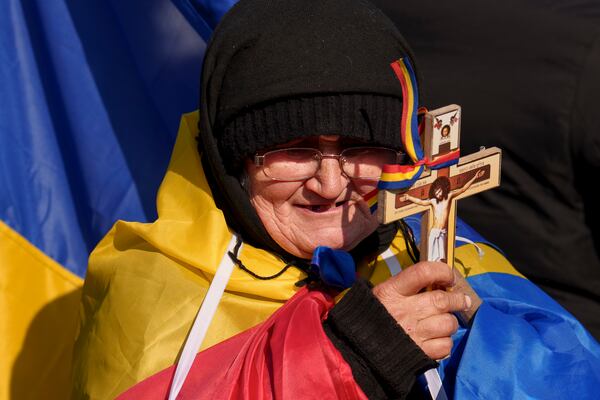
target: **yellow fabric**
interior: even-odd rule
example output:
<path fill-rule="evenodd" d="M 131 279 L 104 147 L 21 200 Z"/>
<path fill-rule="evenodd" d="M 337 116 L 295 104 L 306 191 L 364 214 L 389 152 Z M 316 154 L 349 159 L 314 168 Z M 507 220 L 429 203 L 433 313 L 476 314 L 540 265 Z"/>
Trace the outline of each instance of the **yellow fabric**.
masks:
<path fill-rule="evenodd" d="M 173 364 L 177 357 L 210 282 L 231 238 L 222 214 L 216 207 L 202 171 L 195 141 L 197 113 L 184 115 L 168 171 L 159 190 L 157 201 L 158 219 L 153 224 L 118 222 L 92 253 L 85 283 L 81 309 L 81 332 L 76 344 L 74 363 L 74 393 L 77 398 L 85 396 L 95 399 L 113 398 L 140 380 Z M 297 269 L 289 269 L 277 280 L 257 281 L 241 270 L 235 269 L 203 345 L 207 347 L 263 321 L 296 292 L 293 284 L 304 277 Z M 281 261 L 269 253 L 245 245 L 239 258 L 259 274 L 270 275 L 282 269 Z"/>
<path fill-rule="evenodd" d="M 492 247 L 479 243 L 478 245 L 484 252 L 483 258 L 479 256 L 475 246 L 470 244 L 455 248 L 455 259 L 454 266 L 462 276 L 467 278 L 473 276 L 485 273 L 501 273 L 518 276 L 525 279 L 525 277 L 516 270 L 505 257 Z M 400 234 L 394 240 L 390 248 L 399 261 L 401 266 L 411 265 L 412 263 L 405 246 L 404 239 Z M 374 284 L 382 282 L 391 276 L 389 269 L 380 255 L 369 279 Z"/>
<path fill-rule="evenodd" d="M 76 343 L 74 359 L 74 398 L 110 399 L 147 377 L 175 363 L 214 273 L 222 258 L 231 237 L 221 212 L 216 207 L 202 171 L 195 140 L 198 113 L 184 115 L 170 165 L 158 194 L 157 205 L 159 218 L 153 223 L 118 222 L 92 253 L 82 297 L 80 334 Z M 202 348 L 213 345 L 263 321 L 296 292 L 294 283 L 303 278 L 303 273 L 292 268 L 275 280 L 259 281 L 239 269 L 234 270 Z M 245 245 L 240 256 L 243 263 L 261 275 L 271 275 L 282 269 L 283 263 L 271 253 Z M 381 259 L 372 265 L 361 266 L 359 272 L 377 282 L 390 274 Z M 402 240 L 394 240 L 393 251 L 398 254 L 402 265 L 410 265 Z M 478 260 L 467 252 L 456 252 L 468 264 L 478 264 Z"/>
<path fill-rule="evenodd" d="M 38 249 L 0 220 L 0 343 L 1 347 L 0 368 L 0 399 L 68 399 L 70 392 L 70 368 L 73 344 L 76 334 L 77 308 L 80 300 L 82 279 L 71 273 Z"/>
<path fill-rule="evenodd" d="M 455 249 L 455 268 L 466 278 L 480 274 L 493 272 L 514 275 L 524 278 L 510 263 L 507 259 L 494 248 L 479 242 L 478 246 L 484 251 L 484 256 L 480 257 L 474 245 L 470 244 L 459 247 Z M 391 277 L 390 269 L 381 256 L 379 256 L 373 265 L 359 266 L 358 271 L 359 275 L 369 280 L 374 284 L 380 283 Z M 404 237 L 399 233 L 394 239 L 389 248 L 398 260 L 401 266 L 409 266 L 413 263 L 407 251 Z"/>

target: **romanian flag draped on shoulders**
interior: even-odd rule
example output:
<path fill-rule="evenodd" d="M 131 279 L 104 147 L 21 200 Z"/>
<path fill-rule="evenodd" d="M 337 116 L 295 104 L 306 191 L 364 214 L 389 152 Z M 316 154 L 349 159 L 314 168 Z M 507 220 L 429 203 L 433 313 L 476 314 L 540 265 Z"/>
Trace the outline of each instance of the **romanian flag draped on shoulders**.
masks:
<path fill-rule="evenodd" d="M 194 113 L 183 117 L 180 131 L 169 168 L 158 196 L 159 218 L 152 224 L 119 223 L 95 250 L 90 266 L 94 279 L 89 283 L 86 315 L 90 318 L 78 342 L 86 348 L 77 365 L 89 365 L 91 378 L 79 371 L 76 391 L 99 398 L 138 399 L 167 399 L 175 374 L 177 357 L 210 282 L 205 277 L 214 275 L 230 237 L 222 217 L 215 219 L 215 206 L 200 167 L 199 157 L 193 146 L 198 115 Z M 576 398 L 593 399 L 600 381 L 600 346 L 572 315 L 515 270 L 499 251 L 462 221 L 458 220 L 455 266 L 484 301 L 469 327 L 461 327 L 454 337 L 454 348 L 450 357 L 442 361 L 439 370 L 447 396 L 456 399 L 531 399 Z M 348 368 L 323 334 L 320 321 L 334 302 L 317 291 L 295 290 L 292 284 L 303 276 L 299 271 L 290 269 L 274 280 L 261 281 L 236 268 L 233 273 L 206 338 L 177 397 L 183 399 L 342 398 L 361 399 L 364 395 L 348 377 Z M 376 284 L 412 264 L 402 235 L 397 235 L 390 248 L 391 257 L 382 254 L 372 267 L 357 271 Z M 271 275 L 282 269 L 283 263 L 262 250 L 245 245 L 239 257 L 260 275 Z M 405 218 L 416 238 L 420 237 L 420 216 Z M 137 288 L 135 303 L 127 302 L 131 286 Z M 121 350 L 121 342 L 131 343 L 126 353 Z M 212 237 L 211 241 L 196 241 L 194 237 Z M 166 296 L 163 287 L 178 289 Z M 135 339 L 128 331 L 144 333 Z M 116 284 L 107 289 L 109 278 Z M 205 224 L 193 224 L 200 217 Z M 110 356 L 99 354 L 108 349 Z"/>
<path fill-rule="evenodd" d="M 1 0 L 0 27 L 0 343 L 3 355 L 0 365 L 0 399 L 66 399 L 71 394 L 71 362 L 89 253 L 118 220 L 147 222 L 156 219 L 155 195 L 169 161 L 168 150 L 174 144 L 180 115 L 196 108 L 200 67 L 203 52 L 214 26 L 235 0 L 150 0 L 142 3 L 111 0 L 71 1 Z M 453 398 L 561 397 L 564 390 L 581 398 L 592 397 L 600 381 L 598 345 L 569 314 L 514 271 L 494 248 L 484 245 L 487 257 L 481 262 L 471 244 L 456 251 L 470 282 L 485 300 L 472 329 L 458 331 L 454 356 L 441 364 L 444 383 Z M 93 369 L 104 365 L 78 364 L 76 376 L 107 387 L 93 389 L 114 395 L 168 367 L 148 357 L 127 348 L 128 336 L 115 337 L 110 344 L 124 347 L 118 357 L 99 346 L 93 350 L 120 366 L 132 382 L 112 380 L 93 382 Z M 465 225 L 459 225 L 459 235 L 481 243 L 486 243 Z M 145 229 L 150 225 L 119 225 L 114 230 Z M 381 266 L 374 280 L 386 278 L 392 273 Z M 236 330 L 259 323 L 248 316 Z M 546 373 L 545 385 L 539 385 L 538 371 Z M 262 311 L 266 316 L 276 305 L 262 305 Z M 118 315 L 135 324 L 137 315 Z M 152 305 L 132 302 L 134 306 L 151 309 Z M 419 220 L 408 219 L 415 231 Z M 277 296 L 287 298 L 291 293 L 280 291 Z M 175 350 L 180 342 L 167 344 Z M 185 333 L 185 323 L 177 331 Z M 136 297 L 125 287 L 125 294 Z M 534 363 L 539 369 L 527 368 Z"/>
<path fill-rule="evenodd" d="M 107 0 L 74 1 L 0 0 L 0 350 L 0 399 L 66 399 L 70 393 L 71 354 L 76 331 L 81 291 L 89 253 L 118 219 L 145 221 L 156 219 L 155 200 L 156 192 L 168 163 L 168 149 L 173 145 L 181 114 L 197 108 L 199 72 L 206 43 L 217 21 L 234 1 L 149 0 L 142 3 Z"/>

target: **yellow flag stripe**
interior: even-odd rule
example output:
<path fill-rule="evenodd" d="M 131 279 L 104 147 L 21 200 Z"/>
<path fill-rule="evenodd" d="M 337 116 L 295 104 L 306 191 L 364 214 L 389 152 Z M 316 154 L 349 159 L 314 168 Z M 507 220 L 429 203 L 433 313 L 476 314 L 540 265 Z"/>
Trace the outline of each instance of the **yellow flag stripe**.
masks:
<path fill-rule="evenodd" d="M 55 399 L 64 399 L 70 396 L 70 369 L 81 291 L 83 280 L 63 267 L 33 245 L 2 221 L 0 221 L 0 262 L 2 278 L 0 282 L 0 336 L 2 340 L 2 357 L 0 361 L 0 399 L 34 398 Z"/>

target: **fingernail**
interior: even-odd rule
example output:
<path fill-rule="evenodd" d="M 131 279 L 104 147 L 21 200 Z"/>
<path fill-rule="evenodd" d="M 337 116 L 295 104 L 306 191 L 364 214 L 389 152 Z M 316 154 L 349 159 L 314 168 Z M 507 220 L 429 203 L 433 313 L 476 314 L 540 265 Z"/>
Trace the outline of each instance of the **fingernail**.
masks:
<path fill-rule="evenodd" d="M 472 304 L 472 302 L 471 298 L 467 295 L 465 295 L 466 310 L 469 310 L 471 308 Z"/>

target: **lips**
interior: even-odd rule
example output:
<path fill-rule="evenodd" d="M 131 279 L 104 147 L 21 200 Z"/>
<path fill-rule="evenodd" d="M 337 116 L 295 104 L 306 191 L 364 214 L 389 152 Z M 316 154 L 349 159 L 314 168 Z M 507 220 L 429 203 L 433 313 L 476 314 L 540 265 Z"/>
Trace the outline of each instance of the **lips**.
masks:
<path fill-rule="evenodd" d="M 348 201 L 338 201 L 340 202 L 325 204 L 316 204 L 300 205 L 302 204 L 297 205 L 298 207 L 317 213 L 322 213 L 330 211 L 333 211 L 338 208 L 346 204 L 348 204 Z"/>

